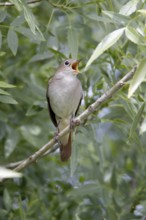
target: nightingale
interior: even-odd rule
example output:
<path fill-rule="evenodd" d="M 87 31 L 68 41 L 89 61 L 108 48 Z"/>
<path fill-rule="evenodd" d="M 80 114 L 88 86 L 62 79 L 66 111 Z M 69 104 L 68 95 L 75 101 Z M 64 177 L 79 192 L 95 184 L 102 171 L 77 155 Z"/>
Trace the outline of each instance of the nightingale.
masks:
<path fill-rule="evenodd" d="M 83 96 L 83 92 L 81 83 L 77 76 L 79 72 L 78 70 L 79 60 L 71 59 L 67 59 L 61 64 L 54 75 L 49 81 L 48 83 L 46 96 L 47 98 L 49 114 L 51 119 L 53 123 L 57 128 L 58 132 L 62 131 L 67 125 L 71 123 L 73 119 L 76 115 L 78 111 Z M 61 161 L 66 161 L 70 158 L 71 154 L 72 142 L 72 132 L 70 131 L 69 133 L 64 136 L 60 138 L 60 155 Z"/>

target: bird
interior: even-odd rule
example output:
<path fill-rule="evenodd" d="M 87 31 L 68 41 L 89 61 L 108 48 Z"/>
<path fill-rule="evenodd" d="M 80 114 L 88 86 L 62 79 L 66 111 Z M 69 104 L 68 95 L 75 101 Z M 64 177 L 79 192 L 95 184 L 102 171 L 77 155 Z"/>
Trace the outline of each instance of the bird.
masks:
<path fill-rule="evenodd" d="M 80 107 L 83 96 L 83 91 L 81 83 L 77 76 L 79 72 L 78 67 L 80 60 L 74 59 L 68 59 L 61 63 L 61 64 L 54 75 L 53 76 L 48 82 L 46 95 L 50 117 L 57 130 L 58 133 L 62 131 L 66 126 L 70 124 L 70 126 L 74 118 L 77 114 L 79 107 Z M 70 131 L 69 133 L 64 136 L 60 138 L 60 155 L 61 161 L 66 161 L 70 158 L 71 154 L 72 144 L 72 132 Z"/>

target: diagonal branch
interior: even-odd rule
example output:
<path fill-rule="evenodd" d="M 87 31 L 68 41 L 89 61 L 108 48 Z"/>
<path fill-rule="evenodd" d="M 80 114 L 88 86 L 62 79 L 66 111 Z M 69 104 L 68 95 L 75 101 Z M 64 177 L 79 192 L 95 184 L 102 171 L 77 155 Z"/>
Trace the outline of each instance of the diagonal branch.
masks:
<path fill-rule="evenodd" d="M 111 88 L 104 94 L 93 103 L 82 113 L 75 119 L 75 127 L 80 125 L 80 124 L 84 122 L 84 120 L 88 118 L 89 114 L 90 115 L 98 109 L 100 108 L 103 103 L 107 101 L 119 90 L 124 86 L 126 82 L 132 78 L 137 68 L 136 66 L 129 72 L 120 80 Z M 27 167 L 34 162 L 39 159 L 43 156 L 46 155 L 46 151 L 47 152 L 51 153 L 54 145 L 55 143 L 55 139 L 51 139 L 48 143 L 46 143 L 43 147 L 33 154 L 27 158 L 22 161 L 18 162 L 19 165 L 13 170 L 18 171 L 20 171 L 25 168 Z M 63 136 L 69 132 L 70 131 L 70 127 L 69 124 L 66 128 L 59 133 L 59 138 Z"/>

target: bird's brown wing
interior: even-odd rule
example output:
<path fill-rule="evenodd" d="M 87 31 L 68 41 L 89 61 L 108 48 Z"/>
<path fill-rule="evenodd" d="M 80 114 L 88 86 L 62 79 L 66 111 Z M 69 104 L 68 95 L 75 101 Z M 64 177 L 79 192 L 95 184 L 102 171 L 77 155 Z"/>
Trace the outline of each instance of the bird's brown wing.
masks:
<path fill-rule="evenodd" d="M 57 125 L 57 121 L 55 115 L 55 114 L 52 109 L 51 107 L 49 98 L 48 93 L 49 83 L 48 83 L 46 95 L 48 105 L 48 109 L 49 111 L 50 117 L 55 127 L 59 126 Z"/>
<path fill-rule="evenodd" d="M 83 95 L 82 95 L 79 102 L 78 106 L 76 110 L 75 115 L 76 116 L 78 111 L 81 104 L 82 98 L 83 100 Z"/>

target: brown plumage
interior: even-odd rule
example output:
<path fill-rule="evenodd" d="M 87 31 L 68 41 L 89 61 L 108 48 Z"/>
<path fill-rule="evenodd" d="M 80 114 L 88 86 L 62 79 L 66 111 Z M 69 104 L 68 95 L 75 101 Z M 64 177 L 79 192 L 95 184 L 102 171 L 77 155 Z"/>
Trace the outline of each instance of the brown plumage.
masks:
<path fill-rule="evenodd" d="M 79 61 L 77 60 L 72 59 L 68 59 L 60 65 L 60 66 L 53 77 L 49 80 L 47 90 L 47 97 L 48 107 L 51 119 L 53 123 L 57 128 L 59 132 L 65 128 L 70 122 L 73 117 L 76 116 L 78 110 L 81 103 L 82 97 L 83 96 L 82 87 L 80 82 L 78 78 L 76 77 L 78 73 L 78 68 Z M 61 145 L 60 146 L 60 156 L 62 161 L 64 161 L 68 160 L 71 154 L 71 152 L 72 134 L 70 130 L 70 133 L 60 138 Z"/>

